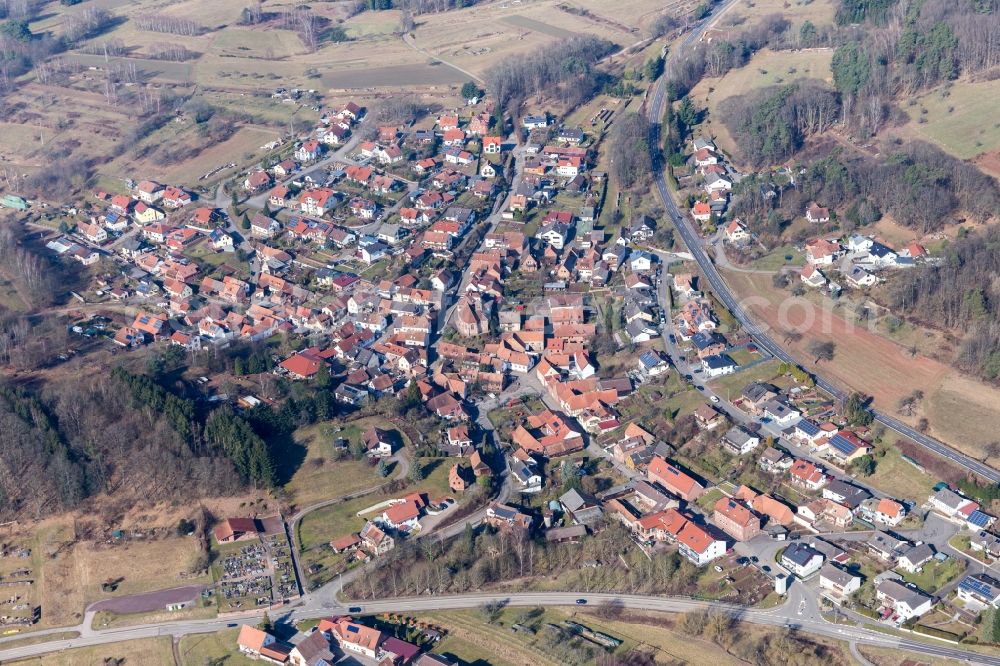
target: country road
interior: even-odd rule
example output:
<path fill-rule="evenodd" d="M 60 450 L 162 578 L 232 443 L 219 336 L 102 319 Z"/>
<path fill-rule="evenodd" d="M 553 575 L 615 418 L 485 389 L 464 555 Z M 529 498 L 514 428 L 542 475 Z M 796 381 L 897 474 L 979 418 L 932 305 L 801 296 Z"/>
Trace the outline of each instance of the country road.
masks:
<path fill-rule="evenodd" d="M 686 215 L 679 209 L 670 192 L 665 170 L 656 175 L 656 189 L 665 208 L 684 243 L 693 256 L 716 296 L 749 334 L 757 346 L 783 362 L 798 364 L 796 360 L 769 336 L 765 327 L 758 324 L 741 305 L 702 246 L 701 236 Z M 1000 472 L 971 457 L 961 453 L 882 412 L 871 410 L 876 421 L 928 450 L 993 483 L 1000 483 Z M 659 151 L 660 141 L 659 124 L 667 104 L 666 81 L 672 62 L 682 56 L 711 24 L 712 20 L 705 20 L 669 53 L 664 75 L 656 82 L 654 94 L 648 97 L 647 115 L 652 128 L 650 139 L 653 151 Z M 847 399 L 849 392 L 819 375 L 814 374 L 816 385 L 838 400 Z M 735 4 L 735 0 L 728 0 L 719 6 L 716 18 Z"/>
<path fill-rule="evenodd" d="M 285 614 L 270 611 L 273 621 L 289 623 L 304 619 L 346 612 L 349 606 L 359 606 L 366 615 L 390 612 L 427 612 L 476 608 L 490 602 L 519 607 L 544 606 L 569 606 L 579 608 L 578 599 L 585 600 L 588 607 L 613 602 L 627 609 L 680 613 L 703 609 L 728 614 L 739 621 L 768 626 L 789 627 L 849 643 L 905 650 L 933 657 L 962 660 L 974 664 L 1000 666 L 1000 657 L 968 651 L 946 645 L 919 641 L 871 630 L 830 623 L 813 615 L 802 615 L 796 611 L 804 598 L 794 585 L 789 592 L 789 600 L 781 606 L 769 609 L 752 609 L 720 603 L 682 598 L 620 594 L 568 592 L 544 592 L 501 594 L 478 593 L 446 596 L 429 596 L 336 603 L 319 603 L 315 600 L 290 608 Z M 195 620 L 117 628 L 103 631 L 86 630 L 78 637 L 22 646 L 0 651 L 0 660 L 21 659 L 74 648 L 161 636 L 179 636 L 216 632 L 245 621 L 255 623 L 264 611 L 258 611 L 224 619 Z"/>

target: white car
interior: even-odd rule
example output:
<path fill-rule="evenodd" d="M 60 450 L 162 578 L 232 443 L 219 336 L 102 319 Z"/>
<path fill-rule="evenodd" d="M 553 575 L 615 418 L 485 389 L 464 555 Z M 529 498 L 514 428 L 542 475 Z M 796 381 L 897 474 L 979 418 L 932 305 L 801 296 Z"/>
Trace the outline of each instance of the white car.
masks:
<path fill-rule="evenodd" d="M 719 403 L 720 401 L 719 397 L 715 395 L 711 395 L 713 396 L 710 396 L 710 401 L 714 403 Z"/>

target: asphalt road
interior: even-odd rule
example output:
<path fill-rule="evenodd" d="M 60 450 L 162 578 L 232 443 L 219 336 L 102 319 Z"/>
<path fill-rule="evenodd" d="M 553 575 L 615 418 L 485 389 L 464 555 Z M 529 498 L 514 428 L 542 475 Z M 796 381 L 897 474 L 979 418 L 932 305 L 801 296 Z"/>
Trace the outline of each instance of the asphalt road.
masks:
<path fill-rule="evenodd" d="M 1000 657 L 961 650 L 950 646 L 920 642 L 861 628 L 828 623 L 815 613 L 806 611 L 808 596 L 797 584 L 789 588 L 789 601 L 784 605 L 769 609 L 748 609 L 732 605 L 679 598 L 649 596 L 561 592 L 527 593 L 506 595 L 476 594 L 398 598 L 368 602 L 360 601 L 334 605 L 309 603 L 294 607 L 284 614 L 271 611 L 272 620 L 290 622 L 325 614 L 345 613 L 349 607 L 359 606 L 366 615 L 387 612 L 421 612 L 475 608 L 490 601 L 512 606 L 577 606 L 577 599 L 585 599 L 588 607 L 614 601 L 628 609 L 669 612 L 685 612 L 700 609 L 708 609 L 729 614 L 740 621 L 769 626 L 785 626 L 843 641 L 895 649 L 903 649 L 930 656 L 962 660 L 970 663 L 1000 666 Z M 134 626 L 97 632 L 91 630 L 83 632 L 80 637 L 17 647 L 0 651 L 0 660 L 20 659 L 74 648 L 167 635 L 180 636 L 219 631 L 246 621 L 255 622 L 261 612 L 224 620 L 217 619 Z"/>
<path fill-rule="evenodd" d="M 768 336 L 767 332 L 749 316 L 727 285 L 712 261 L 704 251 L 701 238 L 688 218 L 678 208 L 668 188 L 665 172 L 660 172 L 656 179 L 656 188 L 664 205 L 683 241 L 697 262 L 715 295 L 730 311 L 752 338 L 757 346 L 781 361 L 798 364 L 796 360 Z M 872 410 L 875 420 L 890 429 L 932 452 L 994 483 L 1000 483 L 1000 473 L 988 466 L 951 448 L 884 413 Z M 659 124 L 665 110 L 666 98 L 666 74 L 657 82 L 654 94 L 648 98 L 648 117 L 654 130 L 650 138 L 655 150 L 659 150 Z M 712 21 L 705 20 L 668 54 L 667 72 L 672 61 L 683 56 L 685 51 L 698 39 Z M 819 375 L 814 375 L 817 386 L 842 401 L 849 393 Z M 730 0 L 719 6 L 716 17 L 730 7 L 735 0 Z"/>

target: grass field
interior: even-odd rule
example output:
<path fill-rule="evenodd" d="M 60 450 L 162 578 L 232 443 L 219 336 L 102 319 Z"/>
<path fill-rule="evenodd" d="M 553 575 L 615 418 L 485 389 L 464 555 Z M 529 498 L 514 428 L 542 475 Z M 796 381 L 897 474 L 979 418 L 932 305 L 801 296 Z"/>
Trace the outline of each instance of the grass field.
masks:
<path fill-rule="evenodd" d="M 789 382 L 778 379 L 778 367 L 780 363 L 776 360 L 772 360 L 756 365 L 749 369 L 720 377 L 706 382 L 714 391 L 730 399 L 736 399 L 747 385 L 755 381 L 770 382 L 783 386 Z"/>
<path fill-rule="evenodd" d="M 916 104 L 903 104 L 902 107 L 911 120 L 898 131 L 904 137 L 922 139 L 961 159 L 969 159 L 986 152 L 997 150 L 1000 146 L 1000 118 L 996 117 L 995 103 L 1000 95 L 1000 80 L 978 82 L 960 81 L 913 98 Z"/>
<path fill-rule="evenodd" d="M 341 432 L 325 434 L 325 429 L 332 424 L 319 424 L 300 429 L 293 434 L 294 441 L 306 447 L 305 460 L 285 487 L 290 501 L 301 507 L 326 499 L 345 495 L 384 483 L 386 479 L 380 478 L 375 467 L 364 461 L 356 461 L 350 458 L 335 460 L 334 440 L 344 438 L 353 443 L 360 440 L 364 431 L 373 426 L 388 430 L 396 430 L 391 424 L 381 417 L 371 417 L 348 423 Z M 404 434 L 399 434 L 406 446 L 407 442 Z"/>
<path fill-rule="evenodd" d="M 864 478 L 865 482 L 893 497 L 898 498 L 909 499 L 922 504 L 932 492 L 932 487 L 938 480 L 923 472 L 902 458 L 901 454 L 896 448 L 889 448 L 884 456 L 878 459 L 875 474 Z"/>
<path fill-rule="evenodd" d="M 207 634 L 197 634 L 185 636 L 180 640 L 179 649 L 181 661 L 180 666 L 203 666 L 210 663 L 215 664 L 224 664 L 228 666 L 252 666 L 261 662 L 249 658 L 240 653 L 236 647 L 236 642 L 239 632 L 238 628 Z"/>
<path fill-rule="evenodd" d="M 83 590 L 85 604 L 101 599 L 115 598 L 138 593 L 184 585 L 210 582 L 207 573 L 199 576 L 187 575 L 197 556 L 199 548 L 196 539 L 189 537 L 176 537 L 167 539 L 146 542 L 136 541 L 110 547 L 96 546 L 92 543 L 80 544 L 76 549 L 78 584 Z M 109 579 L 122 579 L 113 593 L 101 591 L 101 584 Z"/>
<path fill-rule="evenodd" d="M 719 113 L 720 104 L 730 97 L 744 94 L 752 90 L 779 84 L 786 84 L 805 79 L 817 79 L 828 82 L 833 81 L 830 66 L 833 49 L 814 49 L 798 51 L 773 51 L 764 49 L 753 56 L 746 66 L 732 71 L 720 78 L 704 78 L 689 94 L 694 102 L 708 110 L 708 116 L 700 133 L 714 136 L 717 144 L 722 150 L 732 155 L 738 155 L 735 143 L 722 122 Z"/>
<path fill-rule="evenodd" d="M 807 20 L 818 26 L 830 25 L 834 24 L 835 3 L 831 0 L 750 0 L 745 3 L 738 3 L 720 22 L 721 26 L 735 25 L 736 30 L 745 29 L 746 25 L 757 22 L 764 17 L 774 14 L 779 14 L 792 24 L 789 31 L 792 35 L 797 33 L 802 23 Z"/>
<path fill-rule="evenodd" d="M 244 126 L 239 128 L 229 139 L 205 149 L 192 158 L 176 164 L 162 164 L 154 155 L 139 161 L 129 158 L 128 154 L 108 165 L 107 170 L 111 174 L 125 177 L 139 173 L 159 181 L 192 187 L 203 186 L 206 181 L 199 181 L 200 176 L 223 164 L 231 161 L 244 166 L 254 161 L 264 154 L 262 146 L 280 137 L 279 131 L 261 127 Z M 203 140 L 193 126 L 169 125 L 146 140 L 157 144 L 168 143 L 172 146 L 183 145 L 194 145 Z"/>
<path fill-rule="evenodd" d="M 85 648 L 74 648 L 62 651 L 57 654 L 46 655 L 17 661 L 18 664 L 40 664 L 66 666 L 99 666 L 110 663 L 149 666 L 174 666 L 170 637 L 142 639 Z"/>
<path fill-rule="evenodd" d="M 804 254 L 792 245 L 784 245 L 773 250 L 769 253 L 751 262 L 751 268 L 759 270 L 766 270 L 777 271 L 785 266 L 804 266 L 806 262 Z"/>
<path fill-rule="evenodd" d="M 95 615 L 92 625 L 94 629 L 100 630 L 147 624 L 151 624 L 189 620 L 214 618 L 219 611 L 214 604 L 207 606 L 199 605 L 176 611 L 158 610 L 145 612 L 122 614 L 115 613 L 108 611 L 98 611 Z"/>
<path fill-rule="evenodd" d="M 221 55 L 251 56 L 270 60 L 286 58 L 305 53 L 306 50 L 297 34 L 293 31 L 277 29 L 270 29 L 265 31 L 232 27 L 222 31 L 217 34 L 211 45 L 213 51 Z"/>

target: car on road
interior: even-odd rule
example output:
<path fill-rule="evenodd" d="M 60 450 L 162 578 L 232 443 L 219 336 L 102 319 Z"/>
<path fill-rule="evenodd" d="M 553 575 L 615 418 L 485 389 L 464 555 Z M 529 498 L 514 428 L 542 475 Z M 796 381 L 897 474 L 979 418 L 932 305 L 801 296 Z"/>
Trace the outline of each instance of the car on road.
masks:
<path fill-rule="evenodd" d="M 583 605 L 587 604 L 587 600 L 582 598 L 578 599 L 574 602 L 578 605 Z"/>
<path fill-rule="evenodd" d="M 704 391 L 705 389 L 705 387 L 701 385 L 697 385 L 695 388 L 699 391 Z"/>
<path fill-rule="evenodd" d="M 676 344 L 676 338 L 674 334 L 670 334 L 669 336 L 669 340 L 671 344 Z"/>
<path fill-rule="evenodd" d="M 358 606 L 352 606 L 348 608 L 348 612 L 353 613 L 358 613 L 362 611 L 362 607 Z"/>
<path fill-rule="evenodd" d="M 751 556 L 750 561 L 754 563 L 758 563 L 759 562 L 759 558 L 756 556 Z"/>
<path fill-rule="evenodd" d="M 766 565 L 765 565 L 760 568 L 766 573 L 770 573 L 771 569 L 770 566 Z"/>
<path fill-rule="evenodd" d="M 232 628 L 238 626 L 238 623 L 230 623 L 226 625 L 228 628 Z"/>
<path fill-rule="evenodd" d="M 710 396 L 710 401 L 714 403 L 719 403 L 720 401 L 719 397 L 715 395 L 711 395 L 713 396 Z"/>
<path fill-rule="evenodd" d="M 685 380 L 689 380 L 687 381 L 693 380 L 693 375 L 689 374 L 688 374 L 684 376 Z"/>

